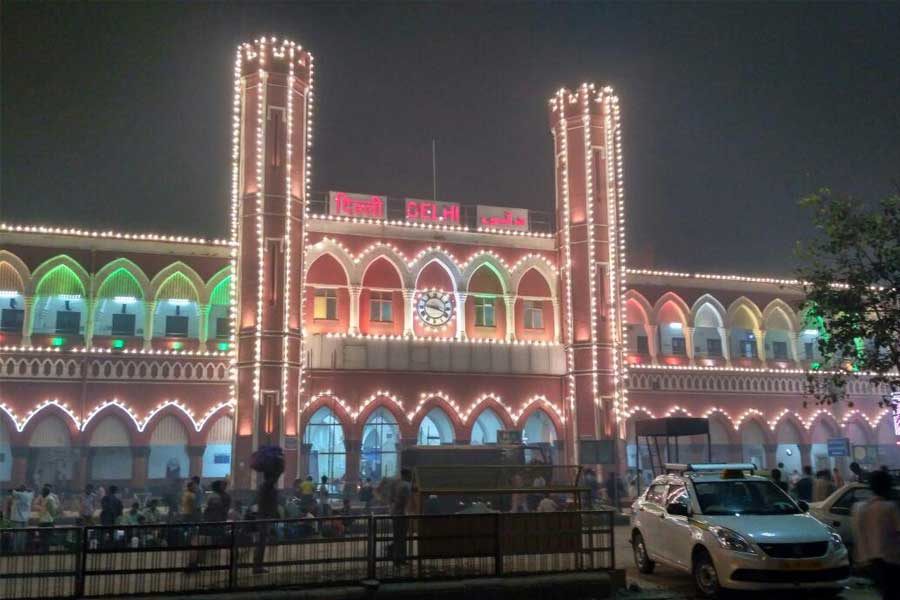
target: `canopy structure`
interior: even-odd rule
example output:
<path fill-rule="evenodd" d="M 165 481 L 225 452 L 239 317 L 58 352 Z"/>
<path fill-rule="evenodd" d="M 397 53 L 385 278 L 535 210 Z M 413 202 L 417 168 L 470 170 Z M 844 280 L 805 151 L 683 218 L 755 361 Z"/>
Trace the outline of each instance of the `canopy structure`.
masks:
<path fill-rule="evenodd" d="M 637 449 L 636 464 L 639 475 L 641 468 L 641 454 L 640 450 L 641 438 L 644 438 L 650 461 L 650 467 L 653 475 L 663 472 L 663 466 L 666 461 L 679 462 L 679 443 L 678 438 L 688 436 L 703 435 L 707 436 L 707 460 L 711 463 L 711 441 L 709 429 L 709 422 L 707 418 L 684 417 L 666 417 L 668 418 L 648 419 L 640 420 L 635 422 L 635 442 Z M 660 446 L 660 438 L 665 438 L 665 458 L 663 458 L 663 451 Z M 640 475 L 637 480 L 639 494 L 641 480 Z"/>

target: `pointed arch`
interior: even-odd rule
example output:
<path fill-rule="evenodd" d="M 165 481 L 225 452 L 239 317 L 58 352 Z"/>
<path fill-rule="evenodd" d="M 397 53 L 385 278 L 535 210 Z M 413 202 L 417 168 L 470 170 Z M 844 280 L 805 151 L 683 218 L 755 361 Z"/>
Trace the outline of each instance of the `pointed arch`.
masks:
<path fill-rule="evenodd" d="M 81 426 L 82 434 L 86 440 L 90 440 L 94 430 L 99 422 L 108 416 L 112 416 L 122 422 L 125 426 L 133 440 L 135 436 L 132 432 L 142 433 L 143 428 L 135 415 L 127 410 L 125 406 L 118 401 L 114 401 L 106 402 L 93 410 L 88 416 Z"/>
<path fill-rule="evenodd" d="M 671 305 L 675 310 L 675 314 L 684 326 L 692 326 L 691 310 L 680 296 L 670 291 L 663 294 L 654 305 L 653 310 L 653 323 L 660 325 L 665 324 L 660 320 L 666 317 L 663 312 L 667 310 Z M 665 322 L 672 322 L 670 320 Z"/>
<path fill-rule="evenodd" d="M 127 277 L 139 291 L 139 294 L 112 294 L 116 295 L 134 295 L 140 299 L 148 298 L 150 291 L 150 280 L 141 268 L 134 262 L 126 258 L 118 258 L 107 263 L 94 275 L 91 293 L 94 298 L 103 297 L 103 294 L 107 294 L 110 286 L 114 283 L 116 277 Z"/>
<path fill-rule="evenodd" d="M 347 283 L 352 282 L 351 276 L 354 261 L 352 257 L 343 246 L 330 238 L 323 238 L 323 239 L 308 247 L 306 251 L 304 281 L 306 281 L 312 267 L 319 258 L 326 254 L 330 255 L 342 267 Z"/>
<path fill-rule="evenodd" d="M 726 312 L 726 323 L 729 328 L 738 328 L 754 330 L 759 330 L 763 321 L 763 317 L 761 312 L 755 303 L 745 296 L 741 296 L 730 304 Z M 752 327 L 745 327 L 745 325 L 752 325 Z"/>
<path fill-rule="evenodd" d="M 709 316 L 718 324 L 712 326 L 721 328 L 725 327 L 726 319 L 726 310 L 722 304 L 716 298 L 710 294 L 706 293 L 699 297 L 694 303 L 691 309 L 691 321 L 694 327 L 706 326 Z M 705 323 L 701 326 L 699 323 Z"/>
<path fill-rule="evenodd" d="M 795 444 L 803 444 L 808 443 L 808 437 L 806 427 L 800 418 L 794 412 L 784 411 L 779 415 L 777 420 L 771 428 L 775 437 L 775 443 Z M 787 427 L 793 429 L 796 434 L 797 440 L 795 441 L 790 440 L 784 441 L 779 440 L 780 434 Z"/>
<path fill-rule="evenodd" d="M 453 425 L 455 434 L 455 439 L 461 439 L 465 428 L 465 423 L 458 410 L 458 406 L 451 398 L 435 393 L 427 393 L 422 395 L 420 400 L 412 416 L 411 423 L 414 430 L 417 432 L 422 420 L 427 413 L 436 408 L 441 409 L 450 419 Z"/>
<path fill-rule="evenodd" d="M 774 437 L 773 433 L 765 419 L 761 414 L 755 413 L 749 413 L 742 417 L 737 424 L 737 430 L 742 439 L 750 427 L 758 427 L 762 434 L 764 444 L 774 444 Z"/>
<path fill-rule="evenodd" d="M 648 325 L 655 323 L 655 313 L 654 309 L 643 295 L 639 292 L 630 288 L 625 294 L 626 314 L 626 319 L 629 314 L 628 312 L 629 308 L 633 309 L 636 313 L 631 313 L 630 316 L 637 316 L 641 319 L 637 323 Z"/>
<path fill-rule="evenodd" d="M 555 405 L 542 395 L 538 395 L 533 397 L 526 402 L 516 420 L 516 427 L 522 429 L 533 414 L 538 411 L 543 411 L 551 421 L 556 431 L 557 439 L 562 439 L 565 431 L 563 421 L 560 413 Z"/>
<path fill-rule="evenodd" d="M 329 392 L 317 394 L 313 396 L 311 402 L 304 406 L 301 411 L 301 430 L 305 430 L 315 414 L 323 407 L 327 408 L 335 417 L 338 422 L 341 426 L 343 436 L 345 440 L 351 437 L 351 425 L 355 420 L 349 411 L 347 405 L 343 400 Z"/>
<path fill-rule="evenodd" d="M 437 263 L 447 274 L 454 287 L 453 291 L 459 291 L 463 279 L 462 274 L 452 257 L 440 249 L 432 248 L 417 257 L 410 265 L 414 286 L 418 289 L 420 276 L 430 264 Z"/>
<path fill-rule="evenodd" d="M 221 300 L 221 294 L 224 292 L 229 300 L 228 302 L 217 302 L 226 305 L 230 305 L 230 300 L 231 292 L 230 288 L 232 271 L 231 266 L 226 266 L 213 275 L 206 283 L 204 287 L 204 296 L 210 304 L 216 303 L 216 300 Z"/>
<path fill-rule="evenodd" d="M 790 307 L 783 299 L 776 298 L 769 303 L 762 312 L 762 321 L 764 328 L 768 330 L 770 321 L 780 318 L 785 322 L 783 324 L 788 327 L 778 327 L 778 329 L 785 329 L 791 332 L 799 332 L 800 328 L 800 321 L 799 317 L 792 307 Z"/>
<path fill-rule="evenodd" d="M 383 408 L 390 412 L 403 433 L 408 433 L 405 425 L 409 425 L 409 420 L 403 410 L 402 404 L 400 400 L 394 396 L 389 395 L 385 393 L 379 393 L 369 399 L 360 409 L 354 420 L 359 423 L 365 423 L 378 408 Z"/>
<path fill-rule="evenodd" d="M 406 257 L 391 245 L 379 242 L 367 248 L 353 260 L 354 265 L 351 272 L 350 285 L 362 285 L 366 273 L 371 265 L 380 259 L 384 259 L 394 267 L 404 288 L 411 288 L 413 283 Z"/>
<path fill-rule="evenodd" d="M 24 420 L 19 427 L 19 430 L 22 434 L 22 439 L 29 441 L 34 432 L 34 429 L 46 413 L 56 416 L 65 424 L 69 432 L 70 440 L 76 439 L 79 434 L 80 428 L 80 424 L 74 414 L 65 409 L 55 401 L 51 401 L 44 404 L 39 407 Z"/>
<path fill-rule="evenodd" d="M 188 265 L 180 261 L 176 261 L 158 272 L 151 281 L 150 288 L 152 300 L 158 301 L 162 292 L 167 292 L 187 293 L 191 295 L 190 300 L 199 303 L 205 303 L 209 300 L 205 296 L 205 284 L 200 276 Z"/>
<path fill-rule="evenodd" d="M 462 279 L 465 283 L 465 289 L 469 290 L 473 277 L 483 268 L 488 268 L 499 281 L 503 295 L 510 293 L 510 276 L 506 266 L 500 260 L 496 255 L 488 251 L 481 251 L 472 257 L 466 265 L 462 272 Z"/>
<path fill-rule="evenodd" d="M 82 265 L 69 256 L 64 254 L 50 258 L 37 267 L 32 274 L 32 280 L 35 286 L 34 291 L 34 295 L 41 295 L 41 285 L 46 281 L 46 285 L 53 279 L 47 277 L 55 271 L 62 268 L 69 272 L 77 281 L 81 291 L 82 296 L 86 296 L 87 292 L 90 288 L 90 276 Z"/>
<path fill-rule="evenodd" d="M 429 408 L 421 411 L 412 422 L 418 445 L 432 445 L 453 444 L 459 437 L 457 422 L 447 411 L 438 404 L 434 404 Z M 436 432 L 440 444 L 435 444 L 433 436 Z"/>
<path fill-rule="evenodd" d="M 515 424 L 507 408 L 501 402 L 497 396 L 492 394 L 483 396 L 475 401 L 469 410 L 467 417 L 463 422 L 470 426 L 475 422 L 482 412 L 489 408 L 496 412 L 506 430 L 514 428 Z"/>
<path fill-rule="evenodd" d="M 65 296 L 78 296 L 86 300 L 88 279 L 83 278 L 65 262 L 61 262 L 36 277 L 35 296 L 42 297 Z"/>
<path fill-rule="evenodd" d="M 519 288 L 523 278 L 527 275 L 529 271 L 533 270 L 540 274 L 546 282 L 551 293 L 552 299 L 556 297 L 558 285 L 558 274 L 556 268 L 543 256 L 534 254 L 530 254 L 519 260 L 509 271 L 510 289 L 518 293 Z"/>
<path fill-rule="evenodd" d="M 14 283 L 13 274 L 21 287 L 15 290 L 21 292 L 23 296 L 29 296 L 33 294 L 33 278 L 26 264 L 16 255 L 6 250 L 0 250 L 0 272 L 5 272 L 5 275 L 0 274 L 0 288 L 11 283 Z M 7 278 L 13 281 L 7 282 Z"/>

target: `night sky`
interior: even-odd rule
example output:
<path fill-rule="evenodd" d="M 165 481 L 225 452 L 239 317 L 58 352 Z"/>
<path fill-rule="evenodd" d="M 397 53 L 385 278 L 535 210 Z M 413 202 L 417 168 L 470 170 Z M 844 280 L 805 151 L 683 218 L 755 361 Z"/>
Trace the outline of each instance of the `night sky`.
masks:
<path fill-rule="evenodd" d="M 6 221 L 225 237 L 229 191 L 231 77 L 235 45 L 264 33 L 293 39 L 316 54 L 317 109 L 313 151 L 313 187 L 424 198 L 431 195 L 431 138 L 438 139 L 439 196 L 445 200 L 553 209 L 552 145 L 545 108 L 556 89 L 589 81 L 616 87 L 623 111 L 629 264 L 714 272 L 790 274 L 794 241 L 810 229 L 808 216 L 795 201 L 821 185 L 870 199 L 889 192 L 900 173 L 900 3 L 834 4 L 505 4 L 483 5 L 367 4 L 256 5 L 167 3 L 114 5 L 4 3 L 2 10 L 2 219 Z"/>

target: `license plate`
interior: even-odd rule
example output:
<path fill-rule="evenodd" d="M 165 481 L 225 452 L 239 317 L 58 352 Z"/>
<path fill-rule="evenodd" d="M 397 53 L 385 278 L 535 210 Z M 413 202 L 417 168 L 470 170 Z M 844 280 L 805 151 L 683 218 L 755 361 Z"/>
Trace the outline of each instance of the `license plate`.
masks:
<path fill-rule="evenodd" d="M 802 561 L 786 561 L 783 567 L 787 570 L 815 570 L 820 569 L 824 566 L 821 560 L 806 560 Z"/>

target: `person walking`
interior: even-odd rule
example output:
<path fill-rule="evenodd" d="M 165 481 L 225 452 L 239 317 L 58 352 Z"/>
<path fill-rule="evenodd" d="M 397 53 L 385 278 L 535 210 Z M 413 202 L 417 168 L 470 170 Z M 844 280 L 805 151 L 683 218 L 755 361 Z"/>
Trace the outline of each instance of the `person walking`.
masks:
<path fill-rule="evenodd" d="M 772 469 L 770 473 L 773 483 L 785 492 L 789 490 L 786 482 L 782 478 L 782 470 L 775 468 L 777 469 Z"/>
<path fill-rule="evenodd" d="M 308 475 L 300 484 L 299 488 L 302 510 L 305 512 L 309 510 L 311 505 L 313 504 L 316 487 L 312 477 Z"/>
<path fill-rule="evenodd" d="M 31 516 L 31 512 L 34 495 L 32 491 L 25 487 L 25 485 L 21 485 L 12 493 L 13 499 L 11 505 L 10 520 L 12 528 L 24 528 L 28 526 Z M 15 552 L 23 552 L 26 547 L 26 543 L 28 536 L 28 532 L 21 531 L 15 533 L 13 548 Z"/>
<path fill-rule="evenodd" d="M 52 485 L 46 484 L 42 487 L 41 494 L 34 502 L 34 510 L 37 514 L 39 527 L 54 527 L 55 520 L 59 513 L 60 505 L 58 497 L 52 493 Z"/>
<path fill-rule="evenodd" d="M 265 472 L 262 481 L 258 487 L 256 500 L 257 508 L 257 519 L 278 519 L 278 493 L 276 487 L 277 481 L 280 474 Z M 257 543 L 254 554 L 253 574 L 263 574 L 269 571 L 263 567 L 270 523 L 260 523 L 258 527 L 258 534 Z"/>
<path fill-rule="evenodd" d="M 181 499 L 180 506 L 181 516 L 183 522 L 195 522 L 199 520 L 200 514 L 197 503 L 197 495 L 196 482 L 190 479 L 185 486 Z"/>
<path fill-rule="evenodd" d="M 79 514 L 80 524 L 84 526 L 91 526 L 94 522 L 94 516 L 97 506 L 97 495 L 92 484 L 87 484 L 79 502 Z"/>
<path fill-rule="evenodd" d="M 363 502 L 365 514 L 370 514 L 374 495 L 374 491 L 370 479 L 366 478 L 360 487 L 359 496 L 359 500 Z"/>
<path fill-rule="evenodd" d="M 795 486 L 795 494 L 798 500 L 809 502 L 812 500 L 813 488 L 812 471 L 811 466 L 802 466 L 803 474 Z"/>
<path fill-rule="evenodd" d="M 324 475 L 321 478 L 321 483 L 318 490 L 318 500 L 320 507 L 320 516 L 329 516 L 331 512 L 331 508 L 329 502 L 328 477 Z"/>
<path fill-rule="evenodd" d="M 835 489 L 833 482 L 831 480 L 831 476 L 829 471 L 826 469 L 817 472 L 817 476 L 813 486 L 813 494 L 812 501 L 817 502 L 824 501 Z"/>
<path fill-rule="evenodd" d="M 832 479 L 835 489 L 841 489 L 845 484 L 843 477 L 839 468 L 835 466 L 832 471 Z"/>
<path fill-rule="evenodd" d="M 117 523 L 123 512 L 123 505 L 121 500 L 117 497 L 118 487 L 114 485 L 110 485 L 106 495 L 101 499 L 101 508 L 100 519 L 101 525 L 108 526 L 113 526 Z"/>
<path fill-rule="evenodd" d="M 411 481 L 412 475 L 410 469 L 402 469 L 400 481 L 394 487 L 393 495 L 391 499 L 391 508 L 393 535 L 392 545 L 394 565 L 403 566 L 407 564 L 407 543 L 409 522 L 406 516 L 408 506 L 412 493 Z"/>
<path fill-rule="evenodd" d="M 891 496 L 892 481 L 889 474 L 882 471 L 874 471 L 868 478 L 869 486 L 873 494 L 872 498 L 854 505 L 852 509 L 852 526 L 855 538 L 856 563 L 868 572 L 880 592 L 883 600 L 895 600 L 900 597 L 900 508 Z"/>

